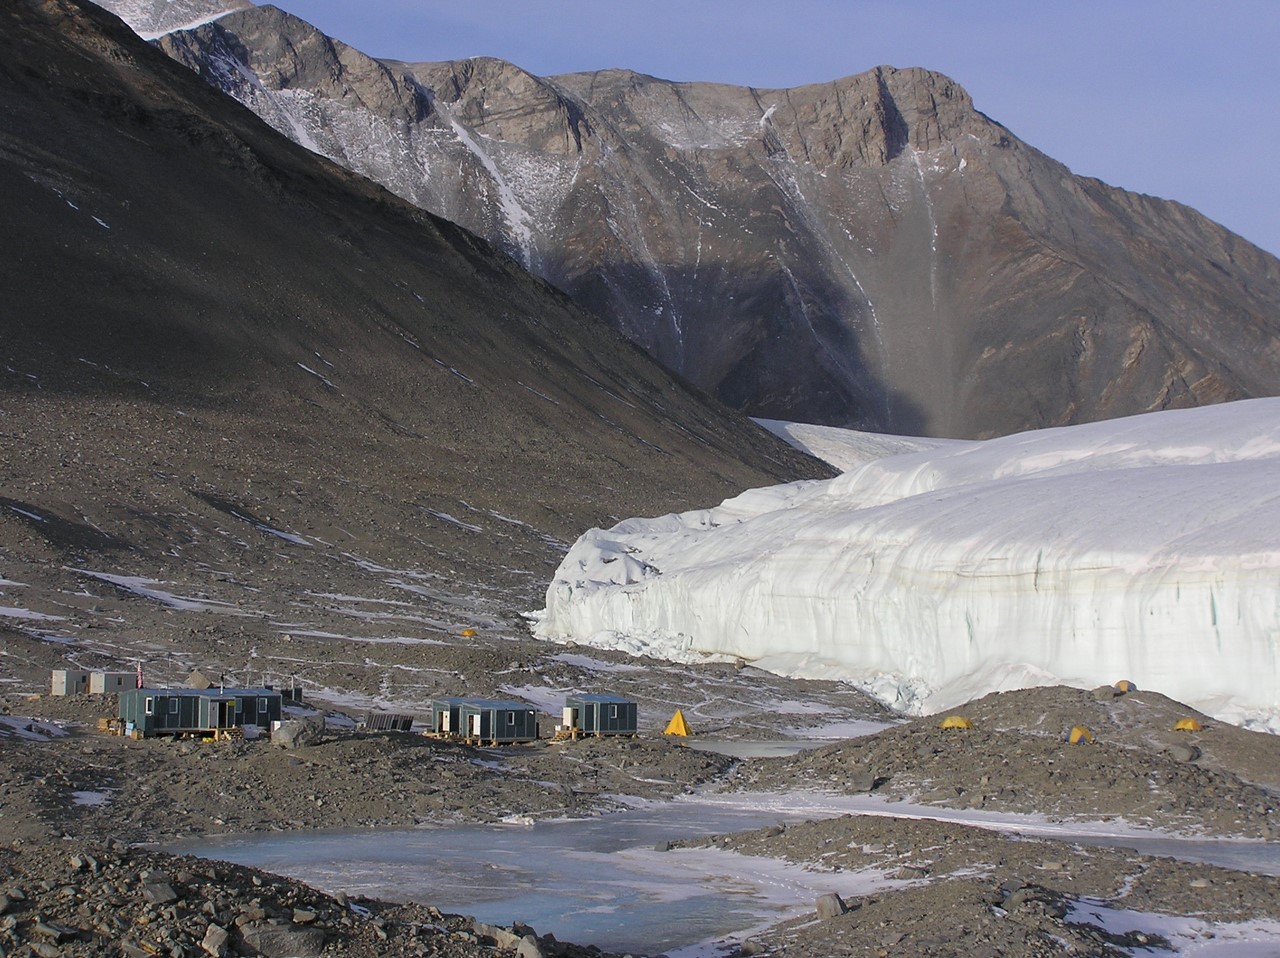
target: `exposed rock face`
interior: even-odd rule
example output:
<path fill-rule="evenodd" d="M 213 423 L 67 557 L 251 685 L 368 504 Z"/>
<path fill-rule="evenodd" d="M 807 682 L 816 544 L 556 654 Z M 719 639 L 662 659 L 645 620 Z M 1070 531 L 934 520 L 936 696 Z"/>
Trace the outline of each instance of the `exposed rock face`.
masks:
<path fill-rule="evenodd" d="M 831 83 L 782 91 L 672 83 L 620 70 L 540 79 L 502 61 L 485 59 L 411 65 L 373 60 L 273 7 L 257 7 L 160 39 L 164 50 L 254 109 L 283 133 L 483 236 L 605 318 L 671 369 L 752 415 L 929 435 L 972 437 L 1274 393 L 1280 386 L 1280 262 L 1187 208 L 1075 176 L 975 110 L 967 94 L 950 79 L 925 70 L 881 68 Z"/>

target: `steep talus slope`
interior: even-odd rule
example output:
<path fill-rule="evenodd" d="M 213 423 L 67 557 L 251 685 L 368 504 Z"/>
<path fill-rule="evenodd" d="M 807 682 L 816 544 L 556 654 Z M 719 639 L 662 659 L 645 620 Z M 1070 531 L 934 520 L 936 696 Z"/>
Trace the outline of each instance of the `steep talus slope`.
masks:
<path fill-rule="evenodd" d="M 880 68 L 831 83 L 780 91 L 665 81 L 620 70 L 542 79 L 496 59 L 410 64 L 375 61 L 273 7 L 254 7 L 160 39 L 165 51 L 248 104 L 288 135 L 384 184 L 399 195 L 476 231 L 617 327 L 668 367 L 751 415 L 862 427 L 905 434 L 974 437 L 1276 393 L 1280 262 L 1187 208 L 1077 177 L 978 112 L 958 84 L 929 70 Z"/>
<path fill-rule="evenodd" d="M 0 179 L 7 225 L 0 239 L 0 392 L 0 545 L 0 628 L 7 637 L 7 669 L 28 681 L 67 659 L 100 666 L 139 656 L 180 670 L 209 660 L 285 675 L 299 663 L 332 663 L 355 635 L 397 630 L 415 638 L 379 653 L 378 660 L 421 664 L 421 634 L 455 635 L 462 624 L 503 622 L 533 602 L 568 540 L 611 517 L 710 502 L 734 490 L 823 471 L 746 421 L 683 388 L 632 345 L 483 242 L 289 142 L 93 7 L 64 0 L 25 0 L 5 8 L 0 29 Z M 317 678 L 336 687 L 377 689 L 349 667 Z"/>

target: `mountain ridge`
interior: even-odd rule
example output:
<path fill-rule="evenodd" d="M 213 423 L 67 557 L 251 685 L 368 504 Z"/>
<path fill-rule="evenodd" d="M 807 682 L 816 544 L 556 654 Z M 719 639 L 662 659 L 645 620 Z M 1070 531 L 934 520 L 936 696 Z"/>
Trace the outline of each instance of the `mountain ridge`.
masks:
<path fill-rule="evenodd" d="M 959 83 L 926 69 L 881 67 L 832 82 L 779 90 L 665 81 L 622 69 L 541 78 L 493 57 L 424 64 L 373 60 L 273 7 L 253 7 L 159 39 L 162 49 L 254 108 L 282 131 L 490 241 L 614 326 L 673 371 L 747 414 L 913 434 L 971 438 L 1274 393 L 1280 380 L 1280 262 L 1184 206 L 1125 192 L 1075 175 L 978 111 Z"/>

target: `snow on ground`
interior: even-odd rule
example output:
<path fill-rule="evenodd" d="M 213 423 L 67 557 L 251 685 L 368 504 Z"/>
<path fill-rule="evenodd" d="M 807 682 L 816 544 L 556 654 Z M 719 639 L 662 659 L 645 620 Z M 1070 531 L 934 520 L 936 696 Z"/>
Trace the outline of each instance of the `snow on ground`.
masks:
<path fill-rule="evenodd" d="M 833 427 L 765 419 L 753 419 L 756 423 L 799 450 L 823 460 L 843 472 L 889 456 L 975 444 L 962 440 L 934 439 L 886 435 Z"/>
<path fill-rule="evenodd" d="M 1091 924 L 1117 935 L 1139 932 L 1150 938 L 1164 937 L 1172 954 L 1209 958 L 1272 958 L 1280 953 L 1280 923 L 1271 921 L 1213 923 L 1192 917 L 1174 916 L 1123 909 L 1083 899 L 1073 904 L 1065 918 L 1066 922 Z M 1150 954 L 1156 949 L 1154 945 L 1124 950 L 1132 954 Z"/>
<path fill-rule="evenodd" d="M 1088 688 L 1126 678 L 1226 720 L 1280 729 L 1280 463 L 1280 399 L 1262 399 L 941 446 L 869 461 L 834 479 L 751 490 L 712 509 L 624 522 L 585 533 L 561 562 L 534 630 L 539 637 L 685 661 L 735 655 L 780 674 L 852 681 L 903 711 L 928 714 L 994 691 L 1059 683 Z"/>
<path fill-rule="evenodd" d="M 0 618 L 8 618 L 35 621 L 63 621 L 65 617 L 37 612 L 19 607 L 0 606 Z"/>
<path fill-rule="evenodd" d="M 164 584 L 156 580 L 134 576 L 125 576 L 85 569 L 73 569 L 78 574 L 106 582 L 136 596 L 156 602 L 168 608 L 181 611 L 218 612 L 233 615 L 254 615 L 258 613 L 241 609 L 230 603 L 217 600 L 183 597 L 154 586 Z"/>
<path fill-rule="evenodd" d="M 32 741 L 46 741 L 51 738 L 59 738 L 68 734 L 65 728 L 57 722 L 41 719 L 8 715 L 0 716 L 0 737 L 22 739 Z"/>

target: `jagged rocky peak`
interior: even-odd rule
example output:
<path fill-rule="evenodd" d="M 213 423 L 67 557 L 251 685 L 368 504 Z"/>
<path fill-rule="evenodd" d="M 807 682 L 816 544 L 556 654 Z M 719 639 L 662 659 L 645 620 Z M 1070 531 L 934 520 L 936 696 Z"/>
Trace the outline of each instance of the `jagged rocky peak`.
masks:
<path fill-rule="evenodd" d="M 446 103 L 452 117 L 485 137 L 555 154 L 575 154 L 582 150 L 592 131 L 581 105 L 563 94 L 552 81 L 535 76 L 511 63 L 497 58 L 476 57 L 462 60 L 406 65 L 418 81 L 431 90 L 437 99 Z"/>
<path fill-rule="evenodd" d="M 419 122 L 430 113 L 429 98 L 409 75 L 319 31 L 309 23 L 273 5 L 262 5 L 231 13 L 195 28 L 168 33 L 156 41 L 166 53 L 206 76 L 201 67 L 217 59 L 268 91 L 304 91 L 310 96 L 369 111 L 379 116 Z"/>
<path fill-rule="evenodd" d="M 975 111 L 969 94 L 958 84 L 942 74 L 920 68 L 898 69 L 884 66 L 830 83 L 811 85 L 789 90 L 761 91 L 760 100 L 778 104 L 770 121 L 791 150 L 798 150 L 816 166 L 884 165 L 901 155 L 906 148 L 927 152 L 967 135 L 989 143 L 998 140 L 1003 131 Z"/>

